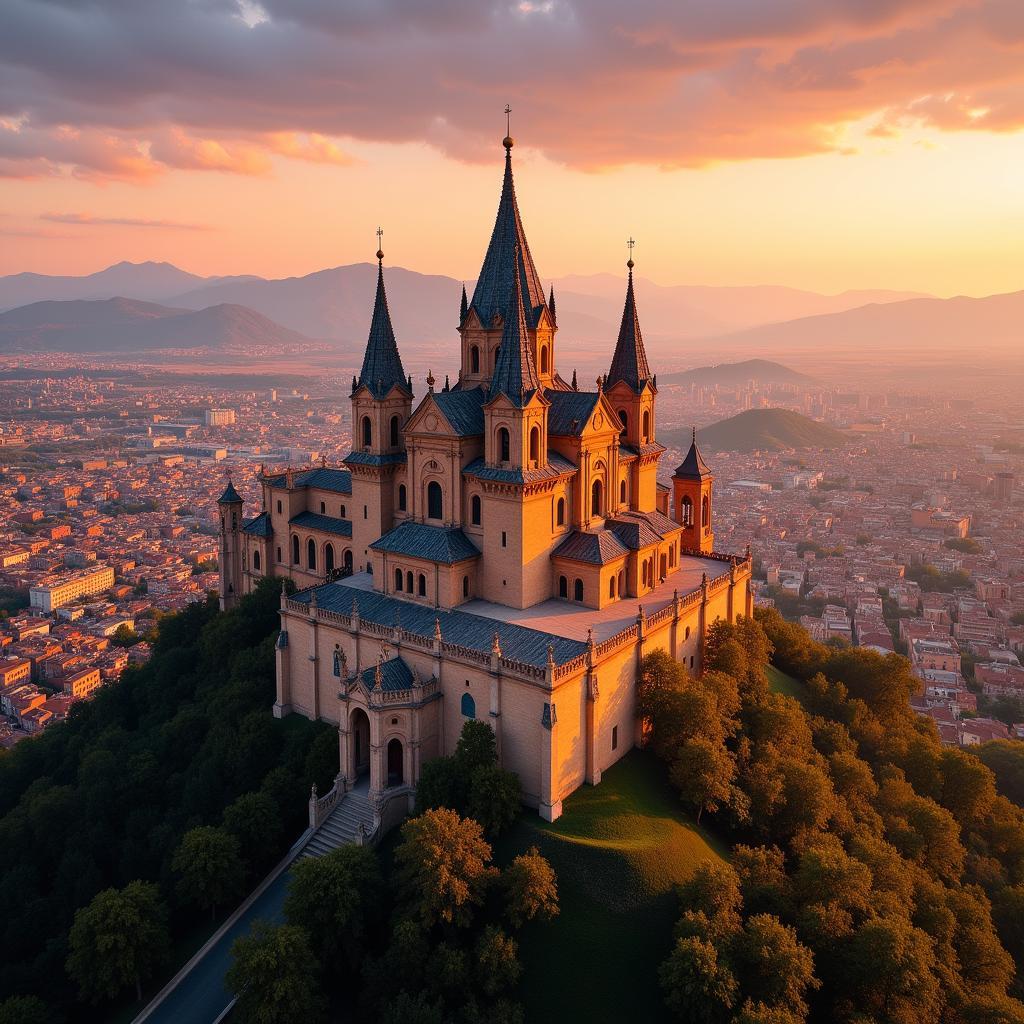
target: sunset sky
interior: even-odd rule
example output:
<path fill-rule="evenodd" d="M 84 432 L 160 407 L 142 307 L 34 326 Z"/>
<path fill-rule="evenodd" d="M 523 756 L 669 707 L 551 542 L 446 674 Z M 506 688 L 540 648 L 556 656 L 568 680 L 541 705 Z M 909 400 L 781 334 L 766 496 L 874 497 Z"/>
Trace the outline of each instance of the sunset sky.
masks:
<path fill-rule="evenodd" d="M 1024 288 L 1024 4 L 1019 0 L 568 0 L 489 4 L 476 0 L 178 0 L 5 0 L 0 6 L 0 272 L 87 273 L 119 260 L 168 260 L 196 273 L 286 276 L 371 258 L 381 222 L 388 263 L 466 278 L 475 276 L 493 219 L 500 183 L 505 103 L 511 104 L 518 195 L 541 275 L 620 271 L 628 235 L 636 237 L 638 271 L 663 284 L 785 284 L 825 291 L 880 287 L 978 295 Z"/>

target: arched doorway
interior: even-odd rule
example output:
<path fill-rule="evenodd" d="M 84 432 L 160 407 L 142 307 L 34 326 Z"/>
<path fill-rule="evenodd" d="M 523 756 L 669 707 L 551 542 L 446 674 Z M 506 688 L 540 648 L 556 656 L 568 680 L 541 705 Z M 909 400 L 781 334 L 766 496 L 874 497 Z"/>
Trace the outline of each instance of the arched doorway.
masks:
<path fill-rule="evenodd" d="M 367 715 L 361 708 L 355 708 L 352 713 L 350 721 L 351 743 L 352 777 L 357 779 L 370 771 L 370 723 Z"/>
<path fill-rule="evenodd" d="M 402 742 L 397 738 L 393 738 L 387 744 L 387 788 L 403 785 L 404 780 L 404 754 Z"/>
<path fill-rule="evenodd" d="M 329 542 L 325 545 L 324 554 L 324 566 L 325 572 L 328 576 L 333 573 L 335 568 L 335 562 L 334 549 L 332 544 Z"/>

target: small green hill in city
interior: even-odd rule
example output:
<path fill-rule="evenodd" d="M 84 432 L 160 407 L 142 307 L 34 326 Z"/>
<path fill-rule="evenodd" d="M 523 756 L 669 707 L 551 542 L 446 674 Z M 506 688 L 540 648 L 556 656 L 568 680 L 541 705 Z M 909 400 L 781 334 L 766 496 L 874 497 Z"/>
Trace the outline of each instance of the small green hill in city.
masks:
<path fill-rule="evenodd" d="M 841 431 L 790 410 L 772 408 L 749 410 L 711 424 L 698 431 L 698 443 L 705 451 L 733 451 L 742 452 L 799 448 L 829 449 L 839 447 L 849 442 L 849 437 Z M 688 446 L 691 436 L 689 428 L 659 431 L 659 439 L 671 447 L 684 448 Z"/>
<path fill-rule="evenodd" d="M 658 382 L 660 386 L 689 385 L 742 385 L 750 381 L 756 381 L 762 384 L 785 383 L 803 383 L 812 379 L 808 376 L 780 363 L 760 358 L 754 358 L 749 360 L 698 367 L 685 371 L 659 375 Z"/>

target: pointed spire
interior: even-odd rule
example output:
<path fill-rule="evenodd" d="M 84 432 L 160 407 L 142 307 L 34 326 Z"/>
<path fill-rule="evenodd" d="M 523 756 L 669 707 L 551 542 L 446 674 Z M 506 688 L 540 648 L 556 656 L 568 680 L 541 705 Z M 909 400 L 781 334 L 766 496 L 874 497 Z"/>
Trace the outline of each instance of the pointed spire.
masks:
<path fill-rule="evenodd" d="M 691 445 L 683 461 L 675 471 L 674 476 L 679 478 L 702 479 L 712 476 L 711 470 L 702 457 L 697 444 L 695 425 L 692 429 L 692 440 Z"/>
<path fill-rule="evenodd" d="M 460 325 L 464 322 L 468 312 L 468 300 L 465 285 L 463 282 L 460 309 Z"/>
<path fill-rule="evenodd" d="M 491 397 L 503 392 L 519 408 L 526 404 L 530 394 L 541 387 L 533 357 L 533 352 L 528 334 L 526 314 L 524 310 L 520 276 L 516 273 L 513 279 L 511 303 L 504 320 L 503 331 L 491 384 Z M 512 255 L 512 259 L 517 265 L 521 256 L 517 246 Z"/>
<path fill-rule="evenodd" d="M 389 311 L 383 275 L 383 252 L 379 247 L 376 254 L 378 261 L 378 274 L 376 294 L 367 345 L 361 370 L 356 386 L 366 386 L 377 400 L 382 399 L 394 386 L 407 389 L 406 376 L 398 349 Z M 378 228 L 378 239 L 383 235 Z"/>
<path fill-rule="evenodd" d="M 627 262 L 628 274 L 627 290 L 622 319 L 610 370 L 606 380 L 606 387 L 610 387 L 623 380 L 636 392 L 641 391 L 646 383 L 652 379 L 643 343 L 635 302 L 633 282 L 633 271 L 634 263 L 631 253 L 634 243 L 631 237 L 628 243 L 630 250 L 630 257 Z"/>
<path fill-rule="evenodd" d="M 445 378 L 445 382 L 443 388 L 443 392 L 450 392 L 450 385 L 449 376 L 446 372 Z"/>
<path fill-rule="evenodd" d="M 218 500 L 217 504 L 242 504 L 243 500 L 234 487 L 230 473 L 227 476 L 227 484 L 224 491 Z"/>
<path fill-rule="evenodd" d="M 508 134 L 503 141 L 506 152 L 503 185 L 494 227 L 470 304 L 476 311 L 485 327 L 490 327 L 498 314 L 506 318 L 511 299 L 513 279 L 518 275 L 528 325 L 535 329 L 541 309 L 546 305 L 542 285 L 531 255 L 517 204 L 512 173 L 511 152 L 514 142 Z M 518 250 L 514 264 L 511 256 Z"/>
<path fill-rule="evenodd" d="M 579 390 L 578 386 L 577 373 L 576 369 L 574 368 L 572 377 L 572 381 L 571 386 L 573 391 L 578 391 Z"/>
<path fill-rule="evenodd" d="M 556 306 L 554 292 L 552 283 L 549 293 L 548 306 L 552 321 L 556 323 Z"/>

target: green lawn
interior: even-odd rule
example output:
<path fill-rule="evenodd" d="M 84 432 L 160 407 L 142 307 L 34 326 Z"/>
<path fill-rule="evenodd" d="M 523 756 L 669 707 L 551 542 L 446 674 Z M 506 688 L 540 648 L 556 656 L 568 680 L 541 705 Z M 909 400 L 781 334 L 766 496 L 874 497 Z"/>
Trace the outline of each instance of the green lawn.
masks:
<path fill-rule="evenodd" d="M 773 666 L 768 666 L 767 671 L 770 689 L 775 692 L 800 700 L 802 696 L 802 685 L 796 680 Z"/>
<path fill-rule="evenodd" d="M 497 843 L 496 858 L 502 864 L 533 844 L 550 860 L 558 876 L 561 914 L 553 923 L 527 925 L 519 937 L 525 976 L 521 994 L 530 1024 L 581 1020 L 593 1024 L 623 1020 L 654 1021 L 667 1019 L 657 978 L 658 966 L 670 949 L 672 930 L 679 913 L 674 887 L 687 879 L 701 862 L 728 855 L 724 846 L 694 823 L 682 810 L 664 775 L 664 768 L 648 754 L 633 750 L 604 775 L 599 787 L 584 786 L 565 802 L 562 817 L 550 825 L 529 812 Z"/>

